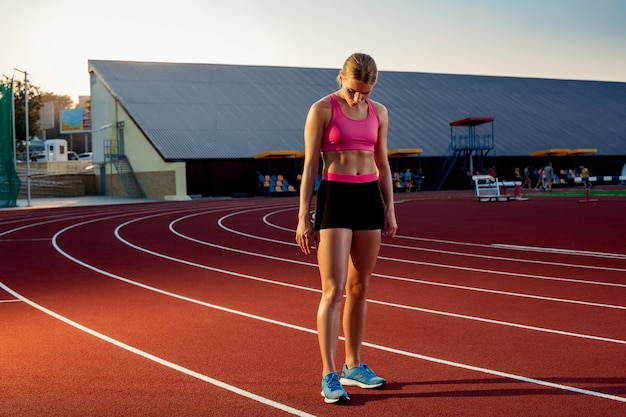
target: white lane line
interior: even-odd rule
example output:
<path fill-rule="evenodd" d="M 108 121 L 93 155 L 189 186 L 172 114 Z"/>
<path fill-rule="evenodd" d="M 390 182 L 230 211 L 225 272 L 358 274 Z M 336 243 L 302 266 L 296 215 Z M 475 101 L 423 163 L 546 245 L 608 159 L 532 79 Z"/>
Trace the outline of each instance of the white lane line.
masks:
<path fill-rule="evenodd" d="M 0 287 L 11 294 L 32 307 L 54 318 L 88 334 L 120 348 L 176 371 L 200 380 L 271 407 L 278 409 L 297 416 L 313 416 L 313 415 L 278 402 L 269 399 L 207 376 L 144 351 L 124 343 L 78 323 L 42 306 L 23 296 L 0 282 Z"/>
<path fill-rule="evenodd" d="M 621 397 L 607 396 L 603 394 L 592 391 L 585 390 L 581 390 L 574 388 L 572 389 L 576 392 L 583 393 L 592 395 L 596 394 L 600 394 L 601 397 L 614 399 L 620 401 L 626 401 L 625 399 Z M 373 347 L 377 347 L 381 349 L 389 351 L 398 353 L 404 351 L 399 351 L 392 348 L 381 347 L 379 346 L 366 343 L 366 345 Z M 435 358 L 430 358 L 434 362 L 442 363 L 447 364 L 456 364 L 453 362 L 449 363 L 447 361 Z M 410 356 L 419 357 L 423 359 L 428 360 L 429 358 L 409 352 L 405 352 Z M 497 371 L 490 371 L 494 375 L 504 376 L 508 377 L 509 374 L 501 373 Z M 554 384 L 547 382 L 543 385 L 559 388 L 562 386 L 559 384 Z M 533 381 L 546 382 L 529 378 L 521 377 L 520 381 L 521 380 L 529 381 L 535 383 Z M 484 368 L 476 368 L 469 365 L 461 366 L 467 369 L 475 369 L 479 371 Z M 135 283 L 136 286 L 139 283 Z"/>
<path fill-rule="evenodd" d="M 622 344 L 626 344 L 626 340 L 616 339 L 545 328 L 478 317 L 416 307 L 387 302 L 368 298 L 369 303 L 422 312 L 424 313 L 440 315 L 469 320 L 523 329 L 600 341 Z M 143 251 L 152 255 L 196 267 L 252 280 L 308 291 L 321 293 L 321 290 L 263 278 L 241 274 L 232 271 L 215 268 L 200 264 L 196 264 L 178 259 L 139 247 L 123 239 L 116 229 L 116 235 L 124 243 L 138 250 Z M 175 230 L 174 225 L 183 220 L 204 214 L 196 213 L 182 217 L 171 222 L 169 227 L 172 232 L 180 237 L 199 244 L 256 257 L 298 264 L 317 268 L 317 264 L 250 252 L 211 243 L 187 236 Z M 375 276 L 386 279 L 402 280 L 433 285 L 438 284 L 431 282 L 385 275 L 381 274 L 372 274 Z M 128 224 L 142 219 L 135 219 L 118 226 L 118 230 Z M 482 289 L 472 289 L 476 291 L 482 291 Z M 464 289 L 471 289 L 470 286 Z"/>
<path fill-rule="evenodd" d="M 572 268 L 598 270 L 603 270 L 613 272 L 626 272 L 626 269 L 622 268 L 600 266 L 566 263 L 562 262 L 533 260 L 520 258 L 515 258 L 498 256 L 459 252 L 446 250 L 417 247 L 413 247 L 386 243 L 382 246 L 401 249 L 443 254 L 448 255 L 484 259 L 495 260 L 509 262 L 529 264 L 546 265 Z"/>
<path fill-rule="evenodd" d="M 67 221 L 71 219 L 65 218 L 63 219 L 58 219 L 43 221 L 35 223 L 32 223 L 14 228 L 0 233 L 0 237 L 23 230 L 40 226 L 53 223 L 57 223 L 63 221 Z M 12 239 L 8 240 L 2 239 L 3 242 L 7 241 L 26 240 L 51 240 L 48 238 L 38 238 L 36 239 Z"/>
<path fill-rule="evenodd" d="M 102 219 L 102 213 L 85 214 L 81 215 L 77 218 L 75 214 L 67 215 L 64 217 L 56 216 L 50 220 L 35 222 L 29 222 L 28 224 L 4 231 L 0 233 L 0 237 L 16 232 L 49 224 L 70 221 L 74 222 L 78 219 L 81 219 L 95 217 Z M 134 215 L 147 212 L 147 210 L 126 211 L 122 214 L 118 213 L 108 218 L 112 218 L 123 215 Z M 50 238 L 35 238 L 33 239 L 2 239 L 1 242 L 14 241 L 45 240 L 49 242 Z"/>
<path fill-rule="evenodd" d="M 517 297 L 549 301 L 575 304 L 614 309 L 626 310 L 626 306 L 615 305 L 582 301 L 552 297 L 540 296 L 530 294 L 518 293 L 480 288 L 450 284 L 386 275 L 373 272 L 372 276 L 388 279 L 416 283 L 426 285 L 438 286 L 470 291 L 490 293 L 500 295 Z M 294 261 L 284 258 L 280 258 L 222 246 L 187 237 L 177 232 L 171 227 L 172 231 L 182 237 L 198 243 L 218 248 L 254 256 L 274 259 L 301 264 L 306 264 L 299 261 Z M 377 258 L 388 261 L 442 267 L 447 267 L 455 269 L 463 269 L 476 272 L 505 274 L 509 273 L 472 268 L 458 267 L 443 265 L 380 256 Z M 223 225 L 224 219 L 233 215 L 233 213 L 220 219 L 220 225 L 228 232 L 233 230 Z M 529 277 L 529 275 L 523 274 L 511 274 L 509 275 Z M 203 214 L 199 213 L 184 217 L 186 218 L 201 215 Z M 311 263 L 307 263 L 308 266 L 313 266 L 317 267 L 317 264 Z M 274 240 L 266 238 L 258 238 L 263 240 L 270 241 Z M 596 282 L 592 282 L 582 281 L 586 283 L 598 284 Z M 614 286 L 622 286 L 626 287 L 626 285 L 615 284 Z M 255 237 L 252 235 L 244 234 L 249 237 Z M 281 241 L 276 241 L 278 243 L 286 243 Z M 242 234 L 242 232 L 236 232 L 235 233 Z M 613 286 L 609 283 L 606 284 Z"/>
<path fill-rule="evenodd" d="M 512 250 L 525 250 L 543 252 L 547 252 L 542 248 L 516 245 L 500 244 L 484 244 L 437 239 L 425 238 L 409 236 L 403 236 L 399 235 L 398 238 L 446 244 L 489 248 L 493 247 Z M 552 248 L 550 251 L 554 253 L 570 255 L 575 254 L 579 256 L 595 257 L 599 257 L 613 259 L 626 259 L 626 254 L 604 252 L 600 252 Z"/>
<path fill-rule="evenodd" d="M 585 389 L 550 382 L 542 380 L 499 371 L 450 361 L 423 355 L 366 342 L 362 342 L 364 346 L 396 354 L 419 359 L 440 364 L 501 377 L 528 383 L 567 391 L 579 394 L 602 398 L 626 403 L 626 397 L 622 397 Z"/>
<path fill-rule="evenodd" d="M 604 258 L 613 259 L 626 259 L 626 254 L 565 249 L 553 248 L 542 248 L 527 246 L 507 244 L 484 244 L 465 242 L 446 240 L 426 238 L 412 236 L 396 235 L 395 239 L 403 239 L 452 245 L 487 248 L 487 249 L 494 248 L 510 250 L 544 252 L 559 254 Z M 269 221 L 269 217 L 284 212 L 296 210 L 298 208 L 288 208 L 269 213 L 263 218 L 264 223 L 274 228 L 288 232 L 296 233 L 294 229 L 281 226 Z M 587 267 L 586 265 L 568 264 L 562 265 L 575 267 L 578 266 L 583 267 Z M 520 261 L 518 258 L 500 258 L 505 260 Z M 453 254 L 464 255 L 464 252 L 449 252 Z M 421 250 L 419 248 L 400 246 L 409 249 Z M 528 261 L 538 263 L 547 263 L 540 261 Z M 549 264 L 555 264 L 552 262 L 546 262 Z M 624 269 L 615 269 L 621 271 Z M 387 245 L 383 242 L 383 246 Z M 432 249 L 430 251 L 437 251 Z M 445 253 L 448 251 L 441 251 Z"/>
<path fill-rule="evenodd" d="M 626 398 L 619 397 L 593 391 L 576 388 L 535 379 L 472 366 L 426 356 L 365 342 L 364 345 L 383 350 L 400 354 L 405 353 L 410 356 L 447 365 L 505 377 L 522 381 L 566 390 L 586 395 L 590 395 L 625 402 Z M 234 310 L 188 298 L 127 279 L 103 271 L 104 274 L 134 285 L 163 294 L 208 307 L 254 319 L 313 334 L 318 334 L 315 330 Z M 625 340 L 616 340 L 586 335 L 581 335 L 565 332 L 514 324 L 513 327 L 542 331 L 569 336 L 579 337 L 601 341 L 626 344 Z M 240 277 L 247 278 L 244 274 L 235 273 L 201 265 L 196 265 L 201 268 L 205 268 Z M 133 245 L 127 242 L 132 246 L 138 249 L 166 259 L 175 260 L 171 257 L 162 255 Z M 500 322 L 479 318 L 470 319 L 496 324 L 512 326 L 510 323 Z M 300 288 L 309 291 L 320 292 L 319 290 L 277 282 L 277 284 Z M 445 315 L 466 318 L 470 317 L 446 312 Z M 124 240 L 119 234 L 119 230 L 124 225 L 119 225 L 115 232 L 119 239 Z M 256 277 L 249 278 L 266 282 L 272 281 Z M 99 269 L 75 260 L 93 270 Z M 202 213 L 198 213 L 184 216 L 185 219 Z M 170 229 L 173 230 L 172 224 L 182 219 L 176 220 L 170 224 Z M 74 259 L 66 254 L 59 249 L 67 258 Z M 367 300 L 380 304 L 386 304 L 378 301 Z M 423 309 L 415 309 L 420 311 L 433 312 Z M 136 219 L 124 224 L 140 220 Z M 187 264 L 193 263 L 183 261 Z"/>
<path fill-rule="evenodd" d="M 373 273 L 373 276 L 427 285 L 437 286 L 503 295 L 557 302 L 577 304 L 598 307 L 626 310 L 626 306 L 615 305 L 558 298 L 495 290 L 428 281 Z M 427 262 L 414 261 L 405 259 L 378 256 L 378 259 L 396 262 L 453 269 L 457 269 L 474 272 L 505 275 L 537 279 L 544 279 L 598 285 L 621 287 L 626 288 L 626 284 L 603 283 L 599 282 L 550 277 L 482 269 L 439 264 Z M 232 213 L 219 219 L 219 225 L 226 231 L 247 237 L 282 244 L 298 246 L 294 244 L 272 239 L 260 237 L 246 233 L 237 231 L 224 225 L 224 220 L 240 213 Z M 254 256 L 276 259 L 278 258 L 269 256 L 213 244 L 185 236 L 177 232 L 170 226 L 171 231 L 180 236 L 198 243 L 226 250 L 229 250 Z M 178 221 L 195 216 L 201 216 L 203 213 L 196 213 L 177 220 L 171 224 L 173 224 Z M 298 261 L 292 261 L 285 258 L 280 258 L 285 262 L 304 264 Z M 308 265 L 317 267 L 317 264 L 309 263 Z M 244 211 L 247 212 L 256 211 L 253 209 Z"/>
<path fill-rule="evenodd" d="M 426 281 L 410 278 L 405 278 L 375 273 L 371 275 L 387 279 L 410 282 L 426 285 L 437 286 L 462 290 L 487 293 L 515 297 L 524 298 L 547 301 L 573 304 L 621 310 L 626 310 L 626 306 L 607 304 L 560 298 L 512 292 L 465 286 L 453 284 L 440 283 L 436 282 Z M 395 261 L 402 262 L 402 260 L 397 260 Z"/>
<path fill-rule="evenodd" d="M 611 253 L 587 251 L 553 248 L 544 248 L 520 245 L 502 244 L 492 244 L 493 247 L 521 251 L 530 251 L 546 253 L 551 253 L 580 256 L 599 257 L 613 259 L 626 259 L 626 255 L 624 254 Z"/>
<path fill-rule="evenodd" d="M 0 304 L 4 303 L 8 303 L 21 302 L 21 300 L 17 299 L 12 299 L 8 300 L 0 300 Z"/>
<path fill-rule="evenodd" d="M 589 285 L 604 286 L 622 288 L 626 288 L 626 284 L 596 281 L 583 280 L 570 278 L 553 277 L 549 276 L 523 273 L 502 271 L 480 268 L 467 267 L 427 262 L 407 260 L 408 259 L 391 258 L 379 256 L 380 259 L 396 262 L 407 263 L 415 265 L 428 266 L 438 268 L 450 269 L 464 271 L 483 273 L 493 275 L 501 275 L 522 278 L 556 281 L 582 284 Z"/>
<path fill-rule="evenodd" d="M 140 247 L 129 242 L 120 236 L 120 230 L 129 224 L 149 218 L 166 215 L 160 212 L 152 215 L 130 220 L 118 226 L 115 231 L 116 237 L 123 243 L 137 250 L 165 259 L 201 269 L 208 270 L 245 279 L 312 292 L 321 293 L 321 290 L 304 286 L 282 282 L 208 266 L 176 258 Z M 415 307 L 368 299 L 370 303 L 383 305 L 415 311 L 446 316 L 480 322 L 555 334 L 563 335 L 585 339 L 622 344 L 626 344 L 625 340 L 615 339 L 538 327 L 483 318 Z M 176 231 L 173 226 L 177 222 L 188 218 L 214 212 L 197 213 L 186 215 L 171 222 L 169 227 L 172 232 L 183 238 L 205 245 L 270 259 L 316 267 L 316 264 L 259 254 L 220 246 L 188 237 Z M 163 293 L 167 292 L 121 277 L 98 268 L 77 259 L 65 252 L 56 244 L 56 235 L 52 242 L 57 251 L 70 260 L 103 275 L 149 290 Z M 65 228 L 57 234 L 60 234 L 66 230 L 78 225 Z M 201 303 L 214 309 L 219 307 Z M 186 297 L 176 296 L 177 297 L 189 301 Z M 214 210 L 222 211 L 227 209 Z"/>
<path fill-rule="evenodd" d="M 459 270 L 482 273 L 504 275 L 531 279 L 535 279 L 591 285 L 615 287 L 620 288 L 626 288 L 626 284 L 608 282 L 584 280 L 578 279 L 547 276 L 543 275 L 527 274 L 486 269 L 482 269 L 443 264 L 428 262 L 424 262 L 388 257 L 378 256 L 379 259 L 395 262 L 411 263 L 415 265 L 431 266 L 437 268 L 455 269 Z M 238 231 L 228 227 L 220 220 L 220 226 L 226 231 L 253 239 L 263 240 L 290 246 L 296 246 L 298 244 L 261 237 Z M 290 210 L 285 209 L 270 213 L 264 217 L 264 222 L 272 227 L 285 231 L 294 232 L 294 230 L 271 224 L 267 219 L 271 215 Z M 625 269 L 613 268 L 594 268 L 593 269 L 604 269 L 616 272 L 626 271 Z M 382 246 L 394 246 L 407 249 L 415 249 L 409 246 L 392 245 L 384 242 Z M 575 264 L 560 264 L 561 266 L 588 268 L 588 266 L 582 266 Z M 459 245 L 463 245 L 466 243 L 449 241 L 436 241 Z M 481 245 L 468 243 L 469 246 L 475 246 L 490 247 L 493 245 Z M 420 238 L 400 237 L 415 240 L 430 240 Z M 449 252 L 452 254 L 464 256 L 464 254 L 456 252 Z M 232 213 L 228 217 L 237 215 L 242 213 Z"/>
<path fill-rule="evenodd" d="M 516 328 L 547 333 L 592 340 L 626 345 L 626 340 L 609 338 L 598 336 L 577 333 L 553 329 L 539 327 L 521 324 L 485 318 L 429 309 L 410 306 L 394 303 L 368 299 L 368 302 L 375 304 L 383 305 L 396 308 L 422 312 L 423 313 L 433 314 L 462 319 Z"/>
<path fill-rule="evenodd" d="M 0 287 L 33 307 L 66 323 L 114 345 L 178 371 L 238 394 L 277 408 L 284 405 L 272 402 L 268 403 L 264 401 L 270 401 L 256 395 L 180 366 L 125 344 L 70 320 L 35 303 L 12 290 L 0 282 Z M 447 360 L 367 342 L 362 345 L 375 349 L 444 365 L 502 377 L 542 386 L 546 386 L 580 394 L 608 399 L 622 402 L 626 402 L 626 398 L 550 382 L 537 379 Z M 312 334 L 317 334 L 316 330 L 311 329 L 223 307 L 214 305 L 145 285 L 139 283 L 139 286 L 168 296 L 248 318 L 261 321 Z M 341 341 L 346 339 L 340 336 Z M 123 281 L 134 282 L 125 279 Z M 291 409 L 296 412 L 300 410 Z"/>

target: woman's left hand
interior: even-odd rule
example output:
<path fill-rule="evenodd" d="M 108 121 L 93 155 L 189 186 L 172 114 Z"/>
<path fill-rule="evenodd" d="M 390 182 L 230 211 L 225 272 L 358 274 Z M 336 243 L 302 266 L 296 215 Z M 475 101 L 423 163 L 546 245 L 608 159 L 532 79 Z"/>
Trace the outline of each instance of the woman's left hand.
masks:
<path fill-rule="evenodd" d="M 388 237 L 392 238 L 395 237 L 398 227 L 395 215 L 395 212 L 392 212 L 385 215 L 385 220 L 384 229 L 382 235 L 384 237 Z"/>

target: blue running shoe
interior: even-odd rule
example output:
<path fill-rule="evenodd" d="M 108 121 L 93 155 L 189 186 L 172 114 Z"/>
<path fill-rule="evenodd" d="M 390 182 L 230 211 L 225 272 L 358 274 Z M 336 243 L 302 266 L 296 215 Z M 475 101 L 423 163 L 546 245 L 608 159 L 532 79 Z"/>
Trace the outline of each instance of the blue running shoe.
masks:
<path fill-rule="evenodd" d="M 333 372 L 326 375 L 323 379 L 321 384 L 322 386 L 322 390 L 321 394 L 324 398 L 325 403 L 343 403 L 349 401 L 349 396 L 343 388 L 339 380 L 337 373 Z"/>
<path fill-rule="evenodd" d="M 358 366 L 350 369 L 344 364 L 342 371 L 342 376 L 340 380 L 341 384 L 348 386 L 358 386 L 362 388 L 369 389 L 381 387 L 386 383 L 386 379 L 376 376 L 375 373 L 365 364 L 362 363 Z"/>

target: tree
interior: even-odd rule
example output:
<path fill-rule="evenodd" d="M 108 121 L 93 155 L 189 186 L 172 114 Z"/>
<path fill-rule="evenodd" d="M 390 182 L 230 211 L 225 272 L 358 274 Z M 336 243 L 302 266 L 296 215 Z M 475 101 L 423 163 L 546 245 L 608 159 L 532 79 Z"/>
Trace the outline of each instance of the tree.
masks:
<path fill-rule="evenodd" d="M 18 151 L 24 151 L 25 147 L 26 134 L 24 82 L 19 80 L 13 79 L 13 87 L 15 107 L 16 138 L 18 142 Z M 41 106 L 40 88 L 29 83 L 28 85 L 29 129 L 29 135 L 31 138 L 39 134 L 40 130 L 39 125 L 39 114 Z M 10 82 L 9 78 L 6 82 Z"/>
<path fill-rule="evenodd" d="M 54 115 L 55 127 L 52 129 L 46 129 L 47 137 L 56 138 L 60 137 L 60 115 L 62 110 L 75 108 L 75 104 L 68 95 L 59 95 L 49 92 L 41 92 L 39 87 L 29 83 L 28 88 L 29 128 L 29 137 L 42 136 L 42 129 L 40 125 L 40 111 L 43 106 L 43 103 L 52 101 L 54 104 Z M 13 88 L 15 104 L 15 116 L 17 147 L 18 152 L 22 152 L 26 151 L 25 106 L 24 82 L 15 78 L 13 81 Z M 6 75 L 4 81 L 7 85 L 12 81 Z"/>

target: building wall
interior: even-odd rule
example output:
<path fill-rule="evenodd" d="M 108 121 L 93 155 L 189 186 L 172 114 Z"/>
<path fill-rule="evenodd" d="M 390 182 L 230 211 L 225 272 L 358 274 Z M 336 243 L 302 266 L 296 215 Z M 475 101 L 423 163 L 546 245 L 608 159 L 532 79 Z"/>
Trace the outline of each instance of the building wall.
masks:
<path fill-rule="evenodd" d="M 172 171 L 161 171 L 159 172 L 138 172 L 136 175 L 147 197 L 151 199 L 172 199 L 175 192 L 175 173 Z M 105 176 L 106 186 L 106 195 L 121 197 L 125 197 L 125 191 L 121 182 L 116 174 L 111 174 L 107 171 Z M 98 194 L 105 194 L 101 187 L 100 181 L 98 179 Z M 188 198 L 185 194 L 184 199 Z"/>
<path fill-rule="evenodd" d="M 186 170 L 184 162 L 165 162 L 141 131 L 123 109 L 118 104 L 118 118 L 124 122 L 124 150 L 144 191 L 149 198 L 182 199 L 188 199 L 187 193 Z"/>
<path fill-rule="evenodd" d="M 118 122 L 124 122 L 125 151 L 148 197 L 162 199 L 186 199 L 191 195 L 214 196 L 240 195 L 259 192 L 257 174 L 283 174 L 293 183 L 301 168 L 301 160 L 253 160 L 257 143 L 268 144 L 256 137 L 250 148 L 250 158 L 230 159 L 208 152 L 201 155 L 192 155 L 184 162 L 165 162 L 124 109 L 99 78 L 92 73 L 91 88 L 92 123 L 94 130 L 94 162 L 104 164 L 104 144 L 107 140 L 117 144 L 119 139 Z M 530 145 L 520 133 L 530 131 L 519 116 L 518 104 L 532 107 L 539 98 L 545 109 L 551 109 L 554 102 L 561 102 L 561 86 L 574 88 L 572 101 L 577 104 L 580 97 L 599 97 L 594 88 L 609 94 L 613 103 L 623 103 L 622 84 L 609 83 L 559 82 L 548 80 L 531 81 L 502 78 L 446 76 L 423 74 L 414 76 L 425 80 L 425 84 L 433 87 L 425 89 L 417 82 L 413 88 L 416 95 L 437 90 L 436 97 L 428 95 L 426 102 L 433 102 L 436 98 L 439 106 L 429 106 L 438 111 L 433 115 L 423 114 L 424 106 L 407 109 L 421 115 L 417 120 L 414 113 L 402 113 L 405 106 L 399 104 L 392 108 L 398 125 L 406 125 L 401 131 L 410 132 L 411 127 L 416 131 L 407 137 L 411 140 L 409 148 L 422 142 L 447 143 L 447 121 L 471 114 L 496 114 L 500 127 L 496 136 L 497 155 L 503 155 L 498 137 L 506 138 L 502 144 L 523 142 L 529 150 L 560 146 L 548 136 L 568 124 L 555 121 L 545 124 L 545 136 L 538 136 Z M 422 168 L 425 176 L 424 190 L 432 190 L 438 186 L 437 173 L 444 159 L 441 155 L 393 161 L 392 171 Z M 526 156 L 512 157 L 497 157 L 485 156 L 485 168 L 495 165 L 501 178 L 510 179 L 516 166 L 522 168 L 527 165 L 541 166 L 548 161 L 530 159 Z M 594 174 L 610 175 L 620 171 L 626 160 L 622 152 L 614 152 L 610 158 L 592 157 L 586 163 Z M 483 102 L 490 107 L 463 107 L 454 97 L 465 90 L 465 84 L 457 83 L 448 88 L 449 80 L 473 82 L 472 92 L 484 91 L 485 99 L 477 101 L 471 93 L 472 103 Z M 462 189 L 470 186 L 463 161 L 458 160 L 442 189 Z M 572 148 L 596 146 L 596 124 L 603 125 L 600 121 L 595 122 L 586 135 L 576 131 L 570 136 L 582 141 L 566 145 Z M 121 97 L 130 97 L 136 105 L 143 104 L 142 98 L 129 93 L 128 85 L 121 81 L 118 92 Z M 522 91 L 519 95 L 511 96 L 496 94 L 500 101 L 495 102 L 491 99 L 497 86 L 513 91 Z M 153 108 L 151 113 L 136 111 L 135 117 L 143 116 L 146 124 L 163 115 Z M 206 136 L 216 132 L 225 135 L 220 143 L 223 148 L 240 146 L 229 141 L 224 129 L 208 130 Z M 95 169 L 101 176 L 101 189 L 106 190 L 106 175 L 113 175 L 109 166 Z M 237 117 L 214 120 L 215 125 L 232 127 L 241 121 Z M 569 168 L 576 165 L 577 161 L 554 160 L 556 169 Z M 394 103 L 396 87 L 392 85 L 387 90 L 388 100 L 381 96 L 383 102 Z M 603 123 L 613 132 L 621 132 L 615 121 Z M 534 119 L 543 122 L 550 117 L 533 110 Z M 293 136 L 298 144 L 294 148 L 301 147 L 301 126 Z M 580 107 L 575 105 L 570 113 L 558 110 L 567 117 L 578 113 Z M 430 130 L 424 130 L 423 125 L 429 120 L 436 124 Z M 501 109 L 509 118 L 499 116 L 496 109 Z M 531 85 L 534 89 L 530 95 L 524 88 Z M 168 133 L 163 144 L 172 144 Z M 400 141 L 389 148 L 404 147 Z M 548 96 L 542 92 L 548 86 L 551 92 Z M 160 75 L 153 80 L 156 84 L 162 79 Z M 111 82 L 120 82 L 111 74 Z M 178 140 L 184 143 L 185 137 L 179 135 Z M 622 108 L 613 104 L 608 109 Z M 504 127 L 511 130 L 514 134 L 508 134 Z M 613 96 L 611 92 L 615 89 L 620 90 Z M 114 178 L 108 178 L 109 182 L 115 183 Z"/>
<path fill-rule="evenodd" d="M 92 76 L 91 91 L 92 120 L 94 128 L 93 141 L 94 163 L 98 164 L 96 171 L 101 194 L 108 195 L 123 195 L 124 192 L 115 170 L 108 162 L 106 157 L 107 153 L 122 153 L 126 155 L 139 182 L 147 197 L 154 199 L 188 199 L 186 175 L 186 167 L 184 162 L 165 162 L 130 116 L 96 76 Z"/>

